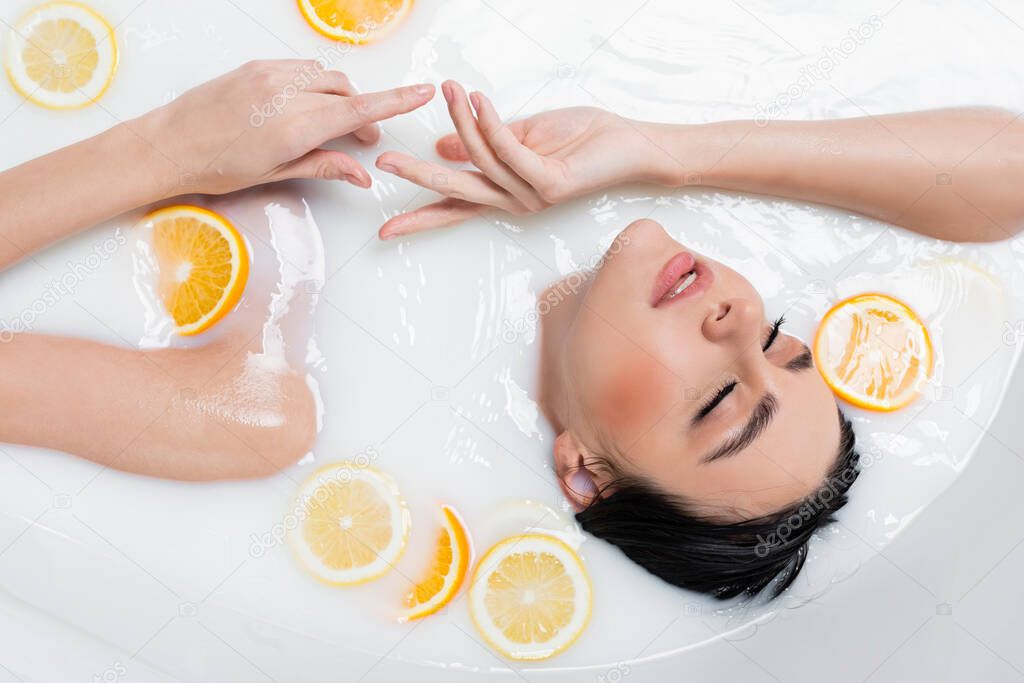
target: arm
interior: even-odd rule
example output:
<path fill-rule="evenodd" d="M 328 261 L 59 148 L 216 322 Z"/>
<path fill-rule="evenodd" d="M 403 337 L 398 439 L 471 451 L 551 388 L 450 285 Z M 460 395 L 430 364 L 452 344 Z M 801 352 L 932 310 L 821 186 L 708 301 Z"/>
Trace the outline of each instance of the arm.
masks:
<path fill-rule="evenodd" d="M 0 270 L 30 254 L 68 235 L 161 197 L 160 179 L 142 167 L 151 162 L 152 153 L 144 141 L 122 124 L 95 137 L 31 161 L 0 174 L 0 260 Z"/>
<path fill-rule="evenodd" d="M 0 174 L 0 268 L 74 232 L 141 205 L 184 192 L 219 194 L 266 182 L 295 178 L 343 179 L 363 188 L 370 185 L 369 175 L 355 160 L 341 152 L 319 149 L 324 142 L 350 133 L 367 144 L 380 138 L 375 122 L 416 108 L 432 98 L 432 86 L 416 86 L 357 96 L 342 73 L 322 70 L 312 61 L 255 62 L 188 92 L 170 104 L 92 138 Z M 202 348 L 147 351 L 118 348 L 88 341 L 11 332 L 0 325 L 0 441 L 62 450 L 114 468 L 189 481 L 266 475 L 300 459 L 311 447 L 316 431 L 316 406 L 301 372 L 247 363 L 249 357 L 262 351 L 259 330 L 236 329 Z M 295 95 L 279 109 L 264 109 L 288 91 Z M 307 87 L 288 90 L 301 77 Z"/>
<path fill-rule="evenodd" d="M 297 461 L 311 450 L 316 434 L 316 405 L 302 374 L 292 371 L 265 371 L 245 365 L 247 353 L 261 352 L 245 333 L 200 348 L 144 351 L 114 347 L 85 340 L 37 335 L 17 335 L 0 347 L 0 441 L 69 452 L 107 467 L 145 475 L 192 481 L 267 476 Z"/>
<path fill-rule="evenodd" d="M 447 196 L 443 200 L 390 220 L 381 229 L 382 239 L 461 221 L 491 206 L 519 214 L 536 211 L 563 200 L 625 182 L 642 181 L 672 186 L 701 185 L 830 204 L 887 221 L 929 236 L 958 241 L 990 241 L 1008 238 L 1024 227 L 1024 200 L 1016 189 L 1024 182 L 1024 122 L 1004 111 L 980 109 L 956 109 L 830 121 L 757 123 L 741 121 L 694 125 L 671 125 L 631 121 L 596 108 L 553 110 L 505 126 L 486 97 L 474 92 L 471 104 L 459 85 L 448 81 L 443 86 L 457 131 L 438 142 L 440 156 L 455 161 L 471 160 L 480 172 L 453 171 L 391 151 L 379 157 L 377 166 Z"/>
<path fill-rule="evenodd" d="M 373 122 L 413 110 L 432 98 L 433 86 L 422 85 L 357 96 L 343 73 L 324 70 L 312 61 L 282 60 L 249 64 L 185 93 L 178 99 L 139 118 L 121 124 L 100 135 L 0 173 L 0 269 L 57 240 L 136 207 L 184 193 L 221 194 L 262 183 L 295 178 L 339 179 L 369 188 L 370 176 L 353 158 L 341 152 L 319 149 L 325 142 L 352 133 L 362 142 L 376 142 L 380 134 Z M 286 99 L 279 111 L 267 108 Z M 310 83 L 296 92 L 294 83 Z M 297 94 L 290 100 L 283 97 L 284 92 Z"/>
<path fill-rule="evenodd" d="M 761 126 L 743 121 L 709 124 L 704 126 L 663 128 L 653 134 L 675 158 L 697 160 L 697 183 L 721 188 L 799 199 L 844 208 L 936 238 L 954 241 L 992 241 L 1010 238 L 1024 228 L 1024 199 L 1019 190 L 1024 182 L 1024 122 L 1009 112 L 991 109 L 948 109 L 873 117 L 805 122 L 778 121 Z M 673 186 L 687 183 L 686 175 L 662 154 L 657 175 Z"/>

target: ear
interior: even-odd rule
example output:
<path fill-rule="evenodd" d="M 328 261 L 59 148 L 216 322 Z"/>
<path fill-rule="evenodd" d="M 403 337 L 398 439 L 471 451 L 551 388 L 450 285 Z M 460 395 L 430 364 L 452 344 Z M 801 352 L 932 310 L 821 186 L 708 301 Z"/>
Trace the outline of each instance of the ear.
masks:
<path fill-rule="evenodd" d="M 609 479 L 606 473 L 595 470 L 591 464 L 588 468 L 587 463 L 592 463 L 592 455 L 572 431 L 565 430 L 557 436 L 554 443 L 554 459 L 556 474 L 564 494 L 577 512 L 586 508 L 600 492 Z"/>

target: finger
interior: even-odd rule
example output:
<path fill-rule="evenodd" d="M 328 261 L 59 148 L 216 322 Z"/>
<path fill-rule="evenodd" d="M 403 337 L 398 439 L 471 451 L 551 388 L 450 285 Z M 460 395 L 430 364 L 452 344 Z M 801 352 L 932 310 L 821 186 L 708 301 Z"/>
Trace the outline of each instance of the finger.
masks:
<path fill-rule="evenodd" d="M 302 179 L 344 180 L 359 187 L 366 188 L 371 186 L 372 180 L 364 168 L 353 158 L 342 152 L 331 150 L 316 149 L 297 159 L 284 165 L 273 174 L 271 180 Z"/>
<path fill-rule="evenodd" d="M 306 91 L 345 96 L 351 96 L 357 93 L 349 78 L 343 72 L 332 70 L 325 70 L 312 78 Z"/>
<path fill-rule="evenodd" d="M 276 70 L 280 73 L 311 74 L 317 71 L 323 71 L 324 67 L 317 60 L 311 59 L 273 59 L 269 60 L 253 60 L 247 65 L 254 68 L 263 69 L 271 69 Z"/>
<path fill-rule="evenodd" d="M 436 151 L 442 158 L 453 161 L 469 161 L 469 155 L 458 134 L 459 133 L 450 133 L 437 140 L 436 147 Z M 507 126 L 521 142 L 525 135 L 525 120 L 517 120 Z"/>
<path fill-rule="evenodd" d="M 443 158 L 452 161 L 457 161 L 464 162 L 469 161 L 469 155 L 457 133 L 450 133 L 439 139 L 436 144 L 436 152 Z"/>
<path fill-rule="evenodd" d="M 326 69 L 319 60 L 297 59 L 281 59 L 279 60 L 257 61 L 251 63 L 258 68 L 273 69 L 279 76 L 284 88 L 293 88 L 306 93 L 333 95 L 347 97 L 358 95 L 358 92 L 344 72 Z M 380 137 L 379 127 L 372 123 L 353 130 L 354 137 L 365 144 L 376 143 Z"/>
<path fill-rule="evenodd" d="M 425 188 L 446 196 L 516 212 L 522 211 L 522 206 L 512 196 L 481 173 L 449 169 L 439 165 L 396 152 L 386 152 L 379 157 L 376 164 L 379 169 L 398 176 Z"/>
<path fill-rule="evenodd" d="M 344 72 L 329 70 L 323 70 L 312 76 L 307 91 L 311 92 L 348 97 L 356 95 L 359 93 Z M 365 144 L 375 144 L 380 138 L 380 128 L 375 122 L 354 130 L 353 134 L 359 141 Z"/>
<path fill-rule="evenodd" d="M 428 84 L 420 84 L 380 92 L 361 94 L 342 98 L 311 114 L 311 123 L 323 137 L 322 141 L 340 137 L 366 125 L 411 111 L 423 105 L 433 97 L 435 86 Z"/>
<path fill-rule="evenodd" d="M 486 212 L 490 207 L 452 198 L 446 198 L 438 202 L 430 204 L 410 212 L 400 214 L 387 221 L 381 228 L 379 232 L 380 239 L 385 240 L 447 226 L 455 224 Z"/>
<path fill-rule="evenodd" d="M 545 167 L 544 158 L 525 146 L 508 127 L 504 125 L 488 98 L 481 93 L 475 91 L 470 97 L 476 110 L 481 130 L 498 157 L 522 178 L 539 190 L 548 180 Z"/>
<path fill-rule="evenodd" d="M 534 189 L 500 160 L 488 143 L 477 124 L 465 92 L 458 83 L 448 80 L 441 87 L 448 105 L 449 112 L 454 123 L 458 134 L 473 164 L 498 185 L 505 189 L 531 211 L 538 211 L 544 208 L 544 204 Z"/>

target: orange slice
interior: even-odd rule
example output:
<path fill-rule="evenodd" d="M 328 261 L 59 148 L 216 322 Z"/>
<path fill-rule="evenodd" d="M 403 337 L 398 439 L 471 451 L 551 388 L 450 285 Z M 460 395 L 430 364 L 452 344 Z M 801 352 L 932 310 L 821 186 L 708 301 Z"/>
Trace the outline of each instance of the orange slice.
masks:
<path fill-rule="evenodd" d="M 247 282 L 249 270 L 249 253 L 244 239 L 229 221 L 216 213 L 199 207 L 180 205 L 157 210 L 143 219 L 145 226 L 151 229 L 153 249 L 158 269 L 158 294 L 165 308 L 174 320 L 177 333 L 184 336 L 196 335 L 215 325 L 237 305 Z"/>
<path fill-rule="evenodd" d="M 298 0 L 299 8 L 307 22 L 320 33 L 335 40 L 356 44 L 367 43 L 381 38 L 392 31 L 413 6 L 413 0 Z"/>
<path fill-rule="evenodd" d="M 112 82 L 118 61 L 118 51 L 113 29 L 105 18 L 85 4 L 69 1 L 57 1 L 40 5 L 24 15 L 13 29 L 6 50 L 5 67 L 11 83 L 20 94 L 38 105 L 54 109 L 73 109 L 87 105 L 99 99 Z"/>
<path fill-rule="evenodd" d="M 377 470 L 353 463 L 343 462 L 324 467 L 313 474 L 300 488 L 295 508 L 301 521 L 290 535 L 291 544 L 302 564 L 319 580 L 330 585 L 355 585 L 378 578 L 393 568 L 403 552 L 409 531 L 410 515 L 392 479 Z"/>
<path fill-rule="evenodd" d="M 587 626 L 591 615 L 592 595 L 590 580 L 577 553 L 562 541 L 547 534 L 527 534 L 508 538 L 493 546 L 481 560 L 474 573 L 469 593 L 470 612 L 475 625 L 487 642 L 502 655 L 515 660 L 533 661 L 549 658 L 565 650 L 575 642 Z"/>
<path fill-rule="evenodd" d="M 405 609 L 399 617 L 400 622 L 415 620 L 434 614 L 450 602 L 460 590 L 471 562 L 471 546 L 467 529 L 453 508 L 443 505 L 441 512 L 442 528 L 437 542 L 433 564 L 426 576 L 413 587 L 405 597 Z"/>
<path fill-rule="evenodd" d="M 903 302 L 884 294 L 870 293 L 855 296 L 838 303 L 825 314 L 814 339 L 814 355 L 818 369 L 828 385 L 843 399 L 862 408 L 879 411 L 893 411 L 906 406 L 918 396 L 922 386 L 932 372 L 934 359 L 933 348 L 927 329 L 916 314 Z"/>

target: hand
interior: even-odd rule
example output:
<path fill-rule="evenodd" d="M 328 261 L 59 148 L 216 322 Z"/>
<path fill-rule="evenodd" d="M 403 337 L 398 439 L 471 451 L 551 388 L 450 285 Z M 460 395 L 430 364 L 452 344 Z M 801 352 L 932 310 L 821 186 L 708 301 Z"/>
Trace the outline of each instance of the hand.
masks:
<path fill-rule="evenodd" d="M 379 229 L 381 240 L 453 224 L 496 207 L 517 215 L 540 211 L 556 203 L 626 181 L 656 180 L 651 158 L 667 154 L 654 142 L 655 129 L 648 124 L 627 120 L 599 108 L 578 107 L 551 111 L 505 125 L 488 99 L 479 92 L 467 97 L 465 91 L 452 80 L 441 85 L 457 132 L 439 139 L 436 149 L 443 158 L 453 161 L 471 161 L 479 171 L 454 170 L 396 152 L 386 152 L 377 159 L 377 167 L 445 196 L 442 200 L 392 218 Z"/>
<path fill-rule="evenodd" d="M 363 144 L 376 143 L 381 135 L 375 122 L 417 109 L 434 97 L 433 85 L 424 84 L 359 95 L 342 72 L 325 70 L 314 60 L 277 60 L 252 62 L 189 91 L 167 105 L 127 125 L 156 148 L 152 155 L 169 185 L 168 196 L 185 192 L 220 194 L 268 182 L 298 178 L 343 179 L 364 189 L 372 184 L 369 174 L 356 160 L 343 152 L 319 149 L 324 143 L 351 133 Z"/>

